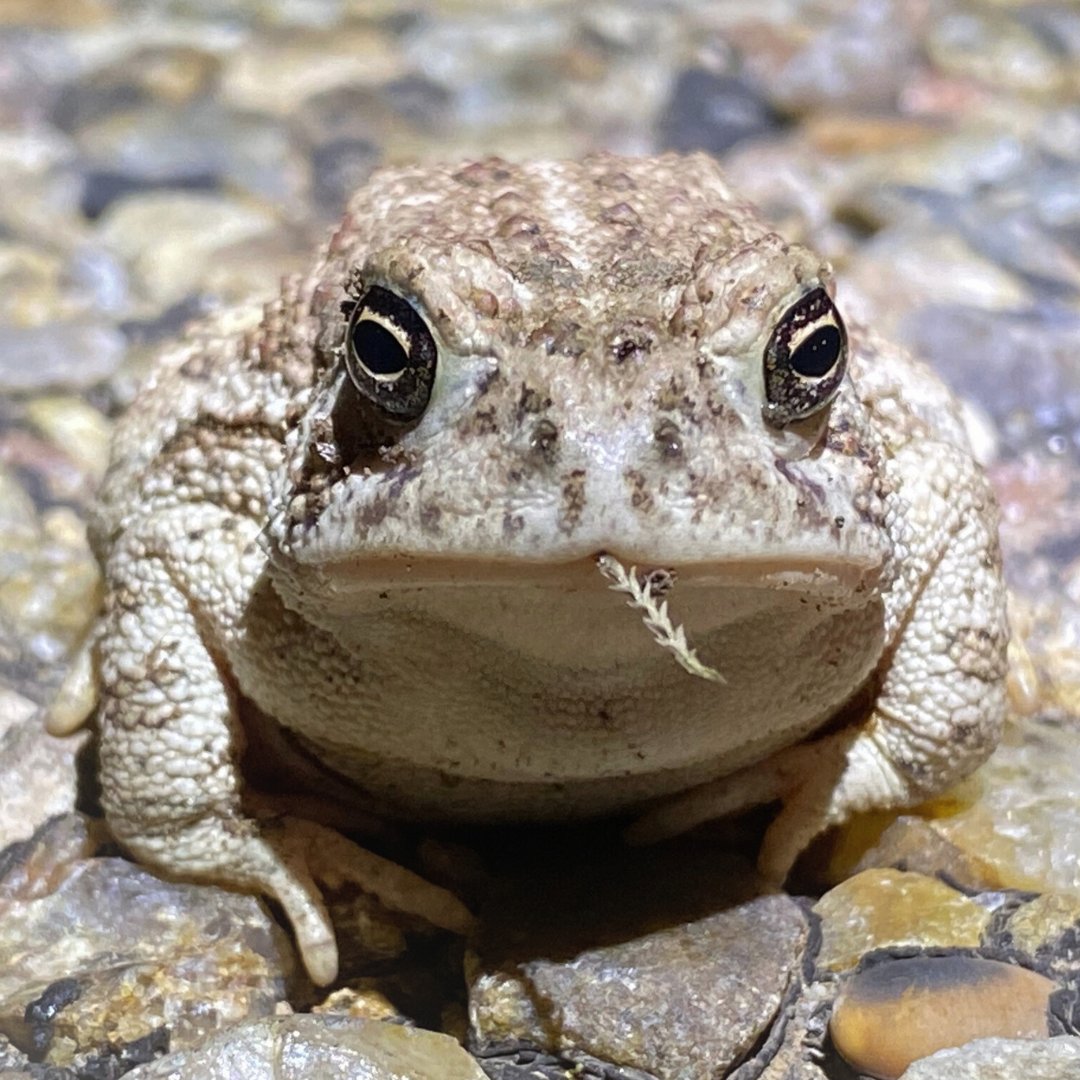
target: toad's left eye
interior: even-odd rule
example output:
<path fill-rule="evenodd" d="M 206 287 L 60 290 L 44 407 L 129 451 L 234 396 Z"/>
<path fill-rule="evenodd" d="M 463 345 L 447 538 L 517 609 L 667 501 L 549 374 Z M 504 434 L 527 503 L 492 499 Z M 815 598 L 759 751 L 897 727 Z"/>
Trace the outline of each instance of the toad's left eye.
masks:
<path fill-rule="evenodd" d="M 765 418 L 772 426 L 780 427 L 811 416 L 825 408 L 838 392 L 846 368 L 847 334 L 839 314 L 825 290 L 817 288 L 808 293 L 785 311 L 773 331 L 764 354 Z"/>
<path fill-rule="evenodd" d="M 376 415 L 370 419 L 397 425 L 410 425 L 419 419 L 428 405 L 435 376 L 437 348 L 429 328 L 413 306 L 407 300 L 386 288 L 372 285 L 355 305 L 347 305 L 349 312 L 345 351 L 346 368 L 352 384 Z"/>

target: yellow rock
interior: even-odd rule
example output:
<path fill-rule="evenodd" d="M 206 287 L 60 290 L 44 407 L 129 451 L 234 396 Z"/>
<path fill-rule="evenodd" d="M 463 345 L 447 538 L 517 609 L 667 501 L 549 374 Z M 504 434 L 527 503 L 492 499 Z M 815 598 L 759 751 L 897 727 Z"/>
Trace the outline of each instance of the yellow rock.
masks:
<path fill-rule="evenodd" d="M 819 967 L 834 971 L 843 971 L 855 966 L 863 955 L 876 949 L 902 946 L 931 947 L 977 947 L 990 917 L 989 912 L 961 893 L 938 880 L 920 874 L 889 869 L 870 869 L 859 874 L 831 890 L 816 904 L 815 910 L 822 920 L 822 943 L 818 958 Z"/>

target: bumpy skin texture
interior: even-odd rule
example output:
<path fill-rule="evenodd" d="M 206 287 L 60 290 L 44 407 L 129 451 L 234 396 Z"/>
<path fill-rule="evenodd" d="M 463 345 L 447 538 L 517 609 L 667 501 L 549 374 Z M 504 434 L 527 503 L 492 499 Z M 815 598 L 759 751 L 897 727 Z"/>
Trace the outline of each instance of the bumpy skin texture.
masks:
<path fill-rule="evenodd" d="M 780 879 L 815 833 L 861 809 L 911 804 L 972 771 L 994 747 L 1003 720 L 1006 629 L 992 496 L 966 444 L 954 401 L 930 370 L 861 329 L 849 327 L 848 373 L 832 403 L 783 428 L 766 423 L 763 354 L 780 317 L 812 289 L 832 287 L 820 259 L 774 235 L 706 157 L 629 160 L 600 155 L 580 163 L 480 164 L 383 170 L 360 193 L 309 275 L 285 282 L 278 300 L 206 323 L 166 352 L 120 427 L 92 532 L 109 584 L 98 649 L 103 694 L 101 759 L 104 804 L 116 836 L 138 857 L 179 876 L 207 878 L 275 895 L 287 910 L 312 977 L 327 982 L 336 974 L 335 940 L 314 879 L 353 878 L 391 904 L 460 931 L 470 918 L 454 897 L 308 821 L 255 818 L 246 805 L 237 759 L 253 722 L 365 813 L 417 820 L 557 820 L 622 812 L 636 819 L 630 835 L 650 840 L 762 801 L 783 801 L 760 855 L 765 871 Z M 409 300 L 439 348 L 435 388 L 419 424 L 374 448 L 344 368 L 348 305 L 375 284 Z M 674 571 L 670 612 L 723 683 L 693 676 L 677 665 L 594 568 L 600 552 L 642 571 Z"/>

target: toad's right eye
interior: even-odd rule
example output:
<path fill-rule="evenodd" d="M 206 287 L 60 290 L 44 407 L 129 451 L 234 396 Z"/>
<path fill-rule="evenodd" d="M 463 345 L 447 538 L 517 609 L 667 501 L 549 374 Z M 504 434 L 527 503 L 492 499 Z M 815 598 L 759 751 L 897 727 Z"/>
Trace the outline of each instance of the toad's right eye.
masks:
<path fill-rule="evenodd" d="M 351 310 L 346 336 L 346 367 L 350 380 L 363 399 L 390 422 L 407 426 L 418 420 L 427 407 L 434 382 L 437 359 L 437 347 L 428 326 L 410 302 L 386 288 L 372 285 Z"/>
<path fill-rule="evenodd" d="M 766 395 L 764 414 L 767 422 L 778 428 L 821 412 L 838 393 L 845 373 L 847 352 L 847 334 L 839 314 L 824 287 L 811 290 L 788 308 L 780 317 L 769 340 L 764 357 L 764 380 Z"/>

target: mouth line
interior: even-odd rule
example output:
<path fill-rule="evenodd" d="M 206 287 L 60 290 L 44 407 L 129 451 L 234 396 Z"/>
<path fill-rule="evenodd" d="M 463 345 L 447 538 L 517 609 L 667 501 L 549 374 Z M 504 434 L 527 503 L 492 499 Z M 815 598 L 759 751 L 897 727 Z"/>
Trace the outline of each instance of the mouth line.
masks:
<path fill-rule="evenodd" d="M 554 588 L 559 587 L 591 587 L 600 583 L 605 567 L 614 563 L 641 579 L 662 574 L 675 581 L 707 588 L 744 587 L 772 588 L 814 594 L 861 591 L 872 587 L 880 575 L 881 565 L 850 558 L 827 559 L 793 556 L 731 556 L 685 563 L 643 558 L 610 549 L 568 559 L 501 558 L 399 553 L 335 561 L 324 568 L 337 582 L 351 588 L 422 587 L 465 588 L 490 587 Z"/>

